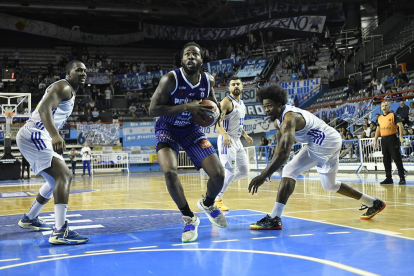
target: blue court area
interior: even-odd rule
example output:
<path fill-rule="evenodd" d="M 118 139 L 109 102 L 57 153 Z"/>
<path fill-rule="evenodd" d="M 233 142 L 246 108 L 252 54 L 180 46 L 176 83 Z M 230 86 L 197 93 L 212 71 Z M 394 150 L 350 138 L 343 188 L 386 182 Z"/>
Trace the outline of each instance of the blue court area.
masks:
<path fill-rule="evenodd" d="M 79 229 L 79 233 L 90 236 L 89 244 L 73 246 L 53 246 L 47 242 L 48 232 L 33 232 L 18 228 L 17 223 L 22 216 L 18 215 L 0 216 L 0 275 L 77 275 L 237 275 L 410 275 L 414 275 L 414 267 L 412 255 L 414 247 L 414 240 L 369 232 L 325 223 L 287 217 L 283 217 L 284 229 L 279 231 L 249 231 L 249 224 L 263 218 L 263 213 L 250 210 L 238 210 L 227 212 L 228 228 L 220 229 L 213 227 L 204 214 L 199 214 L 201 218 L 198 241 L 191 244 L 181 244 L 182 223 L 180 213 L 175 210 L 124 209 L 120 210 L 103 210 L 69 211 L 67 216 L 72 229 Z M 43 220 L 53 223 L 54 218 L 52 213 L 41 213 Z"/>

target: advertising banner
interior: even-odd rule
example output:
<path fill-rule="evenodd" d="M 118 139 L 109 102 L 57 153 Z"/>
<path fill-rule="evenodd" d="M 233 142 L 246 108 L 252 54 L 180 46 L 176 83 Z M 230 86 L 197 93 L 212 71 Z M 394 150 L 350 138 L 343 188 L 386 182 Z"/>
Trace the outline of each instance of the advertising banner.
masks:
<path fill-rule="evenodd" d="M 65 124 L 59 131 L 59 133 L 63 139 L 69 139 L 70 137 L 70 126 L 69 124 Z"/>
<path fill-rule="evenodd" d="M 120 143 L 119 131 L 120 125 L 116 123 L 114 124 L 77 124 L 77 131 L 78 135 L 77 140 L 78 144 L 83 144 L 87 141 L 90 146 L 97 145 L 119 145 Z"/>
<path fill-rule="evenodd" d="M 107 74 L 103 73 L 87 73 L 86 85 L 87 84 L 93 84 L 97 85 L 102 84 L 107 84 L 111 83 L 110 79 Z"/>
<path fill-rule="evenodd" d="M 148 122 L 125 122 L 123 125 L 123 145 L 127 147 L 136 146 L 155 146 L 155 121 Z"/>
<path fill-rule="evenodd" d="M 300 99 L 305 95 L 314 89 L 316 89 L 321 83 L 321 79 L 319 78 L 316 78 L 312 79 L 298 81 L 282 82 L 277 83 L 288 92 L 288 96 L 295 98 Z"/>
<path fill-rule="evenodd" d="M 260 75 L 263 70 L 268 62 L 270 60 L 265 58 L 259 57 L 255 57 L 257 58 L 250 58 L 246 60 L 242 67 L 237 71 L 237 75 L 241 78 L 246 77 L 254 77 L 258 74 Z"/>
<path fill-rule="evenodd" d="M 116 75 L 112 78 L 118 79 L 120 79 L 119 80 L 121 84 L 121 90 L 125 91 L 126 90 L 138 90 L 143 89 L 143 84 L 145 81 L 148 85 L 148 87 L 152 87 L 152 80 L 154 76 L 160 80 L 162 76 L 169 72 L 169 70 L 160 70 L 158 71 L 154 71 L 139 73 L 128 74 L 122 75 Z"/>
<path fill-rule="evenodd" d="M 220 71 L 224 73 L 226 70 L 231 76 L 233 73 L 233 69 L 234 59 L 225 59 L 223 60 L 215 61 L 203 64 L 207 69 L 210 74 L 212 74 L 215 72 L 219 73 Z"/>
<path fill-rule="evenodd" d="M 372 110 L 373 99 L 365 101 L 359 102 L 346 103 L 338 106 L 334 108 L 324 108 L 320 109 L 316 112 L 314 114 L 320 118 L 324 115 L 326 115 L 328 119 L 331 118 L 331 114 L 334 113 L 336 117 L 348 122 L 356 124 L 363 124 L 363 118 L 367 116 Z"/>
<path fill-rule="evenodd" d="M 257 88 L 253 86 L 249 86 L 251 87 L 244 87 L 244 88 L 241 95 L 241 100 L 245 103 L 257 102 L 256 98 L 256 94 Z M 226 86 L 222 88 L 215 88 L 215 90 L 214 90 L 216 98 L 219 103 L 221 101 L 231 93 L 229 91 Z"/>

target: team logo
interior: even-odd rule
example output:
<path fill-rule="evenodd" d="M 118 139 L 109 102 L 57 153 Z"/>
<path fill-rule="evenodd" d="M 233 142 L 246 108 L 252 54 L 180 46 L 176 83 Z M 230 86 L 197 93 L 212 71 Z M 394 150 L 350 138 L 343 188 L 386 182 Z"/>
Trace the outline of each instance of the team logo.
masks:
<path fill-rule="evenodd" d="M 200 142 L 201 148 L 205 149 L 211 147 L 211 143 L 207 140 L 201 140 L 201 144 Z"/>
<path fill-rule="evenodd" d="M 231 161 L 232 165 L 235 165 L 235 160 L 233 160 Z"/>

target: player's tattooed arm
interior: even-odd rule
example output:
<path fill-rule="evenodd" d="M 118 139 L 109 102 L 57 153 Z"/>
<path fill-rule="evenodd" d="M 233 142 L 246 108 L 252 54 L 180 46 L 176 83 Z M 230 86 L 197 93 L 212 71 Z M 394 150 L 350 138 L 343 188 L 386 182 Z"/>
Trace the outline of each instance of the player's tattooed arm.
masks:
<path fill-rule="evenodd" d="M 300 119 L 297 114 L 290 112 L 286 114 L 283 123 L 281 124 L 279 132 L 281 133 L 281 136 L 276 148 L 273 158 L 268 166 L 262 171 L 260 175 L 254 178 L 249 185 L 248 189 L 251 194 L 257 193 L 258 188 L 264 183 L 267 178 L 268 178 L 283 165 L 284 165 L 289 156 L 290 152 L 295 140 L 295 136 L 296 122 Z"/>
<path fill-rule="evenodd" d="M 223 145 L 226 147 L 231 147 L 231 139 L 224 128 L 222 123 L 227 112 L 232 109 L 232 104 L 230 100 L 226 97 L 220 103 L 221 110 L 221 114 L 219 119 L 216 125 L 216 128 L 219 133 L 219 134 L 223 136 Z"/>
<path fill-rule="evenodd" d="M 242 135 L 246 140 L 247 141 L 249 146 L 252 146 L 253 142 L 253 140 L 244 130 L 243 128 L 242 130 Z"/>

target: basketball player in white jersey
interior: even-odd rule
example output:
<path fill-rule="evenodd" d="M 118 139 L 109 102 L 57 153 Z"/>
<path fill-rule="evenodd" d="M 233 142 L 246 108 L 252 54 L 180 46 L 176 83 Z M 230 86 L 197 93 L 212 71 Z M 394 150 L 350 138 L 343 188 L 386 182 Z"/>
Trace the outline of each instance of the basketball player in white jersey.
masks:
<path fill-rule="evenodd" d="M 243 87 L 240 77 L 233 75 L 229 80 L 229 88 L 230 94 L 221 101 L 220 106 L 222 112 L 220 122 L 217 126 L 217 129 L 219 133 L 218 142 L 219 158 L 225 170 L 225 178 L 223 188 L 216 198 L 215 205 L 222 211 L 228 211 L 229 207 L 225 206 L 222 200 L 223 195 L 229 185 L 232 181 L 236 181 L 247 176 L 249 172 L 249 161 L 246 153 L 240 140 L 240 137 L 243 136 L 251 147 L 254 139 L 247 135 L 243 128 L 246 111 L 245 105 L 241 99 L 241 95 Z"/>
<path fill-rule="evenodd" d="M 339 155 L 342 144 L 342 140 L 338 132 L 314 115 L 309 112 L 293 106 L 287 105 L 287 92 L 277 84 L 259 89 L 257 96 L 258 100 L 262 103 L 266 113 L 275 123 L 277 130 L 277 144 L 274 156 L 270 163 L 260 174 L 252 180 L 248 188 L 252 194 L 257 193 L 259 187 L 276 171 L 286 162 L 295 140 L 300 143 L 307 143 L 293 159 L 283 168 L 282 177 L 275 205 L 271 213 L 255 223 L 250 225 L 251 230 L 282 230 L 281 216 L 288 199 L 294 190 L 296 181 L 298 175 L 316 166 L 319 173 L 322 186 L 325 190 L 338 193 L 351 198 L 361 201 L 362 205 L 360 210 L 369 209 L 360 218 L 366 220 L 372 218 L 387 206 L 384 202 L 360 192 L 349 185 L 336 179 L 339 161 Z"/>
<path fill-rule="evenodd" d="M 55 223 L 49 242 L 53 244 L 77 244 L 86 243 L 89 239 L 88 237 L 79 235 L 77 232 L 69 230 L 66 214 L 69 197 L 69 192 L 72 179 L 72 175 L 61 154 L 65 149 L 65 143 L 58 130 L 63 126 L 73 110 L 75 99 L 75 93 L 80 86 L 85 84 L 86 76 L 86 67 L 81 61 L 73 60 L 65 66 L 66 78 L 55 82 L 47 88 L 44 95 L 26 123 L 19 131 L 16 137 L 17 146 L 25 158 L 27 159 L 36 175 L 41 175 L 45 178 L 46 182 L 40 189 L 38 194 L 32 206 L 27 214 L 25 214 L 18 224 L 21 228 L 30 229 L 38 231 L 47 230 L 52 230 L 52 226 L 46 224 L 38 218 L 40 211 L 53 195 L 54 199 Z"/>

